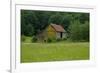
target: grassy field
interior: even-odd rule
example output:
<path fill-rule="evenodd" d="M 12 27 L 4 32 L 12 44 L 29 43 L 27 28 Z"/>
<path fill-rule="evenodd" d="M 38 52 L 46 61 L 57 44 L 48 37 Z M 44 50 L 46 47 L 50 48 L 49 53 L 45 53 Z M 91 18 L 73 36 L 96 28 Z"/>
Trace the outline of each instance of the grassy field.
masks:
<path fill-rule="evenodd" d="M 89 59 L 89 43 L 87 42 L 71 43 L 72 42 L 68 43 L 22 43 L 21 46 L 21 63 L 32 62 L 39 62 L 54 61 L 63 61 L 67 60 L 65 61 L 72 60 L 85 60 Z"/>

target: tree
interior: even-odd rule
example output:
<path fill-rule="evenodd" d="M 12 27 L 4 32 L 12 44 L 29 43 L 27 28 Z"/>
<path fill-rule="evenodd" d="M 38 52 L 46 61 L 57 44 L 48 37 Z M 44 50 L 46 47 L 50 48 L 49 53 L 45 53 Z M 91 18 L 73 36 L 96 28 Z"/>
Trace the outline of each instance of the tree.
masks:
<path fill-rule="evenodd" d="M 33 34 L 34 30 L 31 24 L 28 24 L 26 27 L 25 32 L 24 32 L 26 36 L 32 36 L 34 33 Z"/>
<path fill-rule="evenodd" d="M 63 16 L 61 22 L 61 24 L 67 32 L 69 32 L 68 29 L 69 25 L 70 25 L 72 20 L 71 16 L 66 14 L 66 15 Z"/>
<path fill-rule="evenodd" d="M 83 24 L 87 21 L 89 21 L 89 13 L 81 13 L 80 17 L 79 18 L 80 22 Z"/>
<path fill-rule="evenodd" d="M 73 12 L 64 12 L 48 11 L 41 11 L 25 10 L 21 10 L 21 35 L 30 36 L 36 36 L 36 35 L 40 33 L 38 32 L 44 31 L 46 27 L 52 23 L 59 24 L 57 25 L 62 25 L 67 32 L 67 34 L 70 36 L 68 37 L 74 41 L 76 40 L 77 41 L 83 41 L 81 40 L 89 41 L 89 13 L 85 13 Z"/>
<path fill-rule="evenodd" d="M 78 21 L 73 21 L 70 26 L 69 28 L 70 30 L 70 38 L 75 41 L 81 40 L 79 39 L 81 38 L 80 35 L 81 31 L 79 30 L 81 30 L 80 26 L 80 22 Z"/>
<path fill-rule="evenodd" d="M 75 21 L 70 25 L 69 29 L 70 27 L 70 38 L 74 41 L 89 41 L 89 24 L 86 20 L 85 24 L 81 24 L 79 21 Z"/>
<path fill-rule="evenodd" d="M 61 24 L 62 19 L 62 15 L 61 17 L 60 13 L 56 13 L 56 14 L 51 15 L 48 21 L 49 25 L 51 23 L 57 24 Z"/>
<path fill-rule="evenodd" d="M 35 34 L 35 30 L 32 33 L 31 32 L 28 32 L 28 28 L 31 28 L 31 29 L 29 29 L 29 30 L 32 30 L 35 29 L 35 25 L 37 25 L 38 24 L 38 21 L 35 15 L 35 13 L 33 11 L 30 11 L 30 10 L 21 10 L 21 33 L 22 35 L 29 35 L 29 33 L 32 34 L 34 33 Z M 36 24 L 34 25 L 34 24 Z"/>
<path fill-rule="evenodd" d="M 82 31 L 82 37 L 81 35 L 82 39 L 86 40 L 84 41 L 89 41 L 89 22 L 87 21 L 86 20 L 82 26 L 81 33 Z"/>

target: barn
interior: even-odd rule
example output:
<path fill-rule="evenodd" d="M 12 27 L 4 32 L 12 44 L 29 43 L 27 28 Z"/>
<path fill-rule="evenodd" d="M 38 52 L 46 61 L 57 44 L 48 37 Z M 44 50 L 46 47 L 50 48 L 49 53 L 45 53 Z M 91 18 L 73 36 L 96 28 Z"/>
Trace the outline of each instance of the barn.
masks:
<path fill-rule="evenodd" d="M 45 40 L 49 38 L 52 39 L 62 39 L 66 38 L 66 32 L 64 28 L 60 25 L 54 24 L 50 24 L 50 25 L 46 27 L 46 29 L 38 34 L 38 40 Z"/>

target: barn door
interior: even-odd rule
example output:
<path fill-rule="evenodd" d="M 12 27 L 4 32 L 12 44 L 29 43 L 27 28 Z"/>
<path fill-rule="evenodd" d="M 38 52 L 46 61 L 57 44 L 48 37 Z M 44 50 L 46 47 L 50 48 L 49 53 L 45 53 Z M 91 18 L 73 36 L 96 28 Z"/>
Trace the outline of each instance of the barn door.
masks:
<path fill-rule="evenodd" d="M 64 33 L 60 32 L 60 38 L 62 38 L 63 34 Z"/>

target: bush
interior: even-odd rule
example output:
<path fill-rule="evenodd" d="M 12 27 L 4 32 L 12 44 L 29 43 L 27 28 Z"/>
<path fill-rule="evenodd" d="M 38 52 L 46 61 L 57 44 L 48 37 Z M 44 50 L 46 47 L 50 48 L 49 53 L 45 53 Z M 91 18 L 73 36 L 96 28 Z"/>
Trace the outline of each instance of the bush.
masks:
<path fill-rule="evenodd" d="M 89 22 L 86 22 L 83 24 L 78 21 L 76 23 L 75 21 L 72 25 L 71 23 L 70 30 L 70 37 L 72 40 L 73 41 L 89 41 Z"/>
<path fill-rule="evenodd" d="M 56 39 L 56 41 L 61 41 L 61 39 Z"/>
<path fill-rule="evenodd" d="M 63 40 L 67 40 L 67 38 L 63 38 Z"/>
<path fill-rule="evenodd" d="M 23 43 L 26 39 L 26 36 L 22 35 L 21 36 L 21 40 Z"/>
<path fill-rule="evenodd" d="M 48 43 L 51 43 L 52 41 L 51 37 L 50 39 L 49 37 L 47 40 Z"/>
<path fill-rule="evenodd" d="M 32 37 L 32 42 L 37 42 L 37 38 L 36 37 Z"/>

